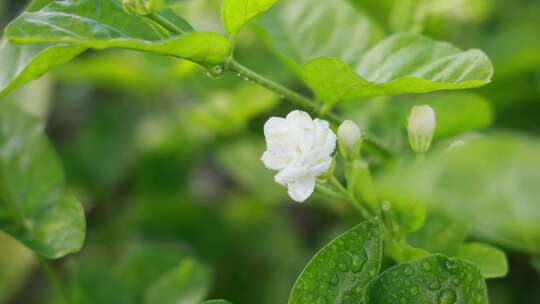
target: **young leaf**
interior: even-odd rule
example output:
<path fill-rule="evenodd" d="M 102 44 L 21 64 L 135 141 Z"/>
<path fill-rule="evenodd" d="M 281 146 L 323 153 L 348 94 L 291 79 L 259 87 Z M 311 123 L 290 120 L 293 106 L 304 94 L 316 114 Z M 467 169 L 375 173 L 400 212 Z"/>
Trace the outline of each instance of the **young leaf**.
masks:
<path fill-rule="evenodd" d="M 32 80 L 39 78 L 49 70 L 66 63 L 78 55 L 85 51 L 85 47 L 51 44 L 15 45 L 4 39 L 0 43 L 0 65 L 3 69 L 0 69 L 0 96 L 4 95 L 20 86 L 21 86 Z"/>
<path fill-rule="evenodd" d="M 192 28 L 183 28 L 184 34 L 163 40 L 161 33 L 143 19 L 139 17 L 125 13 L 117 1 L 103 0 L 78 0 L 69 2 L 63 1 L 55 1 L 34 12 L 25 12 L 6 27 L 6 34 L 9 40 L 18 43 L 37 43 L 50 42 L 75 44 L 95 49 L 122 48 L 151 52 L 187 59 L 203 65 L 214 65 L 222 62 L 229 53 L 229 42 L 222 36 L 214 33 L 198 32 L 190 32 Z"/>
<path fill-rule="evenodd" d="M 199 304 L 205 298 L 209 288 L 210 280 L 210 274 L 208 269 L 198 262 L 190 258 L 186 258 L 179 264 L 177 268 L 165 274 L 150 286 L 146 292 L 145 303 L 150 304 L 175 304 L 179 303 L 186 304 Z"/>
<path fill-rule="evenodd" d="M 305 64 L 303 68 L 303 76 L 309 87 L 316 93 L 317 97 L 327 104 L 332 105 L 340 101 L 347 101 L 376 96 L 410 93 L 424 93 L 440 90 L 461 89 L 477 87 L 490 82 L 494 70 L 489 59 L 482 51 L 476 49 L 463 51 L 448 43 L 438 42 L 423 36 L 411 34 L 396 34 L 385 39 L 368 51 L 362 58 L 358 65 L 353 68 L 337 58 L 325 57 L 316 58 Z"/>
<path fill-rule="evenodd" d="M 340 58 L 347 63 L 355 66 L 363 53 L 377 41 L 383 37 L 383 31 L 367 15 L 354 8 L 347 0 L 337 0 L 333 1 L 323 0 L 297 1 L 290 0 L 282 2 L 260 17 L 255 27 L 256 32 L 262 41 L 297 74 L 301 75 L 302 65 L 311 59 L 322 56 L 331 56 Z"/>
<path fill-rule="evenodd" d="M 421 303 L 458 304 L 475 304 L 488 303 L 487 291 L 485 283 L 477 267 L 467 261 L 457 258 L 451 258 L 441 255 L 434 255 L 419 260 L 395 266 L 384 272 L 369 284 L 366 291 L 364 303 L 369 304 Z"/>
<path fill-rule="evenodd" d="M 228 33 L 234 36 L 240 31 L 245 24 L 258 15 L 267 10 L 280 0 L 224 0 L 222 4 L 221 15 L 222 22 L 225 29 Z"/>
<path fill-rule="evenodd" d="M 307 265 L 294 285 L 288 304 L 329 303 L 357 303 L 361 301 L 365 286 L 377 275 L 381 264 L 381 255 L 382 247 L 378 220 L 370 220 L 360 224 L 332 241 L 317 253 Z"/>
<path fill-rule="evenodd" d="M 463 245 L 458 249 L 457 256 L 470 261 L 478 265 L 484 278 L 493 278 L 504 277 L 508 272 L 508 264 L 506 254 L 502 250 L 484 243 L 472 242 Z"/>
<path fill-rule="evenodd" d="M 58 258 L 77 251 L 82 247 L 85 235 L 85 221 L 83 209 L 79 202 L 72 196 L 64 193 L 64 176 L 59 162 L 53 150 L 42 132 L 42 125 L 34 118 L 24 113 L 15 106 L 7 101 L 1 101 L 0 106 L 0 171 L 0 228 L 16 238 L 21 242 L 39 254 L 49 258 Z"/>

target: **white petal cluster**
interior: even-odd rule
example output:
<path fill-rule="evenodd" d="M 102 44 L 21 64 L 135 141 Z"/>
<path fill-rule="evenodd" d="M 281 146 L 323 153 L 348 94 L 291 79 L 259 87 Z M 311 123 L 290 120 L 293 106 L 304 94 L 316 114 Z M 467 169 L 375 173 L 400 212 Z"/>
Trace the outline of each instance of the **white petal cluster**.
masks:
<path fill-rule="evenodd" d="M 336 141 L 336 136 L 331 130 L 327 121 L 317 119 L 313 120 L 306 112 L 296 110 L 289 113 L 286 118 L 272 117 L 265 123 L 264 130 L 267 145 L 267 149 L 261 159 L 267 168 L 278 171 L 275 180 L 279 184 L 287 186 L 289 197 L 298 202 L 303 202 L 313 193 L 317 177 L 329 170 L 332 163 L 331 154 L 335 151 Z"/>

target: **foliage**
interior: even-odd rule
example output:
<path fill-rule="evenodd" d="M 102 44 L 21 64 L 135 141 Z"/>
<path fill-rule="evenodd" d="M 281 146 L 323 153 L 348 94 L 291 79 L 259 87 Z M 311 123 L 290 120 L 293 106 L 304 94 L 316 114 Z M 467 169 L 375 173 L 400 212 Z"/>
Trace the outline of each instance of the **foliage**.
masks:
<path fill-rule="evenodd" d="M 20 1 L 0 1 L 0 147 L 0 303 L 181 303 L 185 304 L 278 303 L 300 304 L 359 303 L 539 303 L 540 209 L 538 183 L 540 177 L 538 35 L 540 5 L 531 1 L 369 0 L 32 0 L 23 7 Z M 260 160 L 265 149 L 263 136 L 274 157 L 298 152 L 273 163 L 287 184 L 316 180 L 316 192 L 302 205 L 293 204 Z M 264 121 L 277 119 L 294 110 L 303 111 L 292 129 L 263 131 Z M 436 128 L 417 117 L 417 128 L 406 129 L 414 106 L 422 106 L 435 116 Z M 325 172 L 320 172 L 320 149 L 334 148 L 333 142 L 321 140 L 321 119 L 329 138 L 338 133 L 336 152 L 324 159 Z M 423 143 L 422 151 L 410 146 L 410 137 Z M 346 119 L 351 133 L 336 131 Z M 124 9 L 144 4 L 146 10 Z"/>

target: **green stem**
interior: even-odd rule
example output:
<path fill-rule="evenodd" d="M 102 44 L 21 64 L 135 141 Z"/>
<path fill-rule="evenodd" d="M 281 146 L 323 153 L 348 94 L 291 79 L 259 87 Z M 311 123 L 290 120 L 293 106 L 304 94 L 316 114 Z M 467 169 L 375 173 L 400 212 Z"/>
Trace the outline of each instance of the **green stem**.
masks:
<path fill-rule="evenodd" d="M 317 116 L 325 116 L 335 123 L 338 123 L 342 120 L 333 113 L 327 113 L 323 115 L 322 111 L 322 107 L 312 100 L 293 91 L 257 73 L 242 65 L 230 57 L 225 63 L 225 68 L 230 71 L 235 72 L 240 77 L 258 84 L 274 92 L 284 98 L 289 100 L 295 105 Z"/>
<path fill-rule="evenodd" d="M 158 24 L 159 24 L 164 28 L 173 34 L 178 35 L 185 33 L 183 30 L 162 16 L 156 13 L 152 13 L 147 16 L 145 16 Z"/>
<path fill-rule="evenodd" d="M 66 295 L 62 285 L 62 281 L 61 277 L 52 264 L 46 259 L 40 256 L 36 255 L 36 257 L 43 271 L 46 275 L 47 279 L 49 283 L 55 291 L 58 299 L 59 303 L 63 304 L 67 304 Z"/>

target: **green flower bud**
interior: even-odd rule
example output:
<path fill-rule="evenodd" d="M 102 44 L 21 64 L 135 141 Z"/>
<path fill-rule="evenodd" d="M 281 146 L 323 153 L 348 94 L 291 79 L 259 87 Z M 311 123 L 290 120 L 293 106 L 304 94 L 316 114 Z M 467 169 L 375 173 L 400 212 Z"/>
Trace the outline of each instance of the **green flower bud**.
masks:
<path fill-rule="evenodd" d="M 431 145 L 432 140 L 436 125 L 436 118 L 435 113 L 429 105 L 424 105 L 422 106 L 414 106 L 412 109 L 408 119 L 408 123 L 407 127 L 409 140 L 412 150 L 417 153 L 424 153 L 428 151 Z"/>
<path fill-rule="evenodd" d="M 122 3 L 124 11 L 128 13 L 137 15 L 142 16 L 146 16 L 151 14 L 156 11 L 157 7 L 157 1 L 155 0 L 123 0 Z"/>

